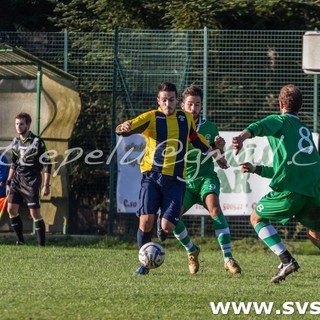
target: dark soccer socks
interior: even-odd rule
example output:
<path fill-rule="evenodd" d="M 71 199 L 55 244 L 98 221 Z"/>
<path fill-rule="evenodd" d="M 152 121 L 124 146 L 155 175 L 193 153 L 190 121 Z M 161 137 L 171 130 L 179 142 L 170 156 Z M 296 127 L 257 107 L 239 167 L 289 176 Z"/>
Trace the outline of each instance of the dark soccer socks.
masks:
<path fill-rule="evenodd" d="M 42 218 L 41 220 L 39 220 L 35 221 L 35 230 L 37 235 L 39 246 L 45 246 L 45 224 Z"/>
<path fill-rule="evenodd" d="M 281 261 L 283 264 L 287 264 L 290 263 L 291 260 L 292 262 L 293 258 L 287 249 L 286 251 L 279 255 L 279 257 Z"/>
<path fill-rule="evenodd" d="M 151 242 L 152 236 L 152 232 L 144 232 L 139 228 L 138 227 L 137 234 L 137 242 L 139 250 L 145 243 Z"/>
<path fill-rule="evenodd" d="M 23 244 L 25 243 L 23 233 L 23 224 L 19 214 L 18 216 L 11 218 L 10 219 L 12 228 L 16 234 L 17 238 L 17 244 Z M 39 220 L 35 221 L 35 229 L 37 236 L 39 245 L 41 246 L 45 246 L 45 224 L 42 218 Z"/>
<path fill-rule="evenodd" d="M 24 243 L 23 230 L 23 226 L 22 221 L 19 215 L 18 216 L 11 218 L 10 219 L 11 225 L 13 229 L 16 234 L 17 238 L 17 242 L 22 243 Z"/>

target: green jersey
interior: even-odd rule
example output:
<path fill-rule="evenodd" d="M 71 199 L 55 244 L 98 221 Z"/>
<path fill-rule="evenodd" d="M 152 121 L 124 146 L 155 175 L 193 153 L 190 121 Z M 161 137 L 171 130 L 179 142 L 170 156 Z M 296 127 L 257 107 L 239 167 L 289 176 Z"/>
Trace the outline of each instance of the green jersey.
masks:
<path fill-rule="evenodd" d="M 194 179 L 201 176 L 214 172 L 214 165 L 212 156 L 202 154 L 200 150 L 195 148 L 189 141 L 188 145 L 187 164 L 186 175 L 186 179 Z M 203 135 L 207 141 L 210 145 L 214 144 L 215 137 L 219 135 L 218 129 L 216 125 L 212 122 L 201 118 L 200 117 L 197 126 L 197 133 Z"/>
<path fill-rule="evenodd" d="M 273 153 L 273 169 L 274 173 L 270 185 L 271 188 L 276 191 L 288 191 L 312 197 L 317 197 L 320 193 L 320 157 L 313 141 L 311 132 L 307 126 L 300 120 L 298 116 L 290 114 L 284 114 L 280 115 L 271 115 L 261 120 L 249 125 L 246 129 L 252 133 L 252 136 L 267 136 L 271 148 Z"/>

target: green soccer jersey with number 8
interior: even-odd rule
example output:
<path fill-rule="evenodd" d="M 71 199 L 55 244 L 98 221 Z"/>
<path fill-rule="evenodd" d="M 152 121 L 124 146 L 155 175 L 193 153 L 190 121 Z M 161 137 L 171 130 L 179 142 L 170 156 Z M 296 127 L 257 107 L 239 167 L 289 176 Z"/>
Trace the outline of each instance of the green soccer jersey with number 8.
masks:
<path fill-rule="evenodd" d="M 320 193 L 320 157 L 312 137 L 312 134 L 307 125 L 300 120 L 298 116 L 290 114 L 284 114 L 280 115 L 271 115 L 261 120 L 249 125 L 246 129 L 252 133 L 252 136 L 267 136 L 271 148 L 273 153 L 273 164 L 274 174 L 270 186 L 274 191 L 282 191 L 286 190 L 312 197 L 317 197 Z"/>

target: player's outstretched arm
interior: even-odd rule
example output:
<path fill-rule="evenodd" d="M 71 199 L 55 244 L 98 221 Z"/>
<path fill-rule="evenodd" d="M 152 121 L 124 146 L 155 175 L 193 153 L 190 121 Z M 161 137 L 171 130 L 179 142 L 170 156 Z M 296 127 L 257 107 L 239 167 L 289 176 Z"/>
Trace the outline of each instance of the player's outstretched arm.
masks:
<path fill-rule="evenodd" d="M 224 169 L 228 169 L 229 167 L 229 165 L 226 159 L 224 158 L 226 157 L 221 157 L 220 159 L 216 160 L 216 161 L 220 168 Z"/>
<path fill-rule="evenodd" d="M 219 136 L 216 136 L 214 141 L 215 145 L 215 147 L 219 149 L 221 152 L 222 153 L 224 152 L 224 148 L 226 143 L 223 137 Z"/>
<path fill-rule="evenodd" d="M 240 164 L 241 168 L 241 170 L 240 168 L 241 172 L 246 173 L 254 173 L 256 170 L 256 166 L 255 166 L 252 164 L 248 162 L 247 162 Z"/>
<path fill-rule="evenodd" d="M 123 122 L 124 123 L 118 125 L 116 128 L 116 133 L 119 133 L 120 134 L 124 132 L 128 132 L 130 130 L 132 122 L 130 121 L 127 121 Z"/>
<path fill-rule="evenodd" d="M 219 148 L 215 149 L 210 152 L 211 155 L 215 160 L 219 166 L 220 168 L 225 169 L 229 168 L 229 166 L 227 161 L 223 153 L 224 152 L 221 152 Z"/>
<path fill-rule="evenodd" d="M 232 142 L 233 149 L 235 150 L 235 155 L 238 155 L 239 151 L 241 150 L 243 146 L 243 142 L 247 139 L 252 137 L 252 133 L 250 131 L 246 130 L 242 131 L 237 137 L 233 137 Z"/>
<path fill-rule="evenodd" d="M 274 171 L 272 166 L 254 165 L 248 162 L 246 162 L 241 164 L 240 163 L 241 168 L 241 172 L 246 173 L 254 173 L 262 177 L 271 179 L 274 175 Z"/>

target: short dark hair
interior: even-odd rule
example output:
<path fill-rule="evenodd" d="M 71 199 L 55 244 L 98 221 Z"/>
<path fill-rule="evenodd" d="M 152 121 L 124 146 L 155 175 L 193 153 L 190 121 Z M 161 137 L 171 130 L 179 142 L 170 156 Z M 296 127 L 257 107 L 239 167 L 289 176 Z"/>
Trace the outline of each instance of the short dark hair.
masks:
<path fill-rule="evenodd" d="M 178 95 L 177 89 L 175 84 L 168 82 L 164 82 L 160 84 L 159 83 L 158 90 L 158 95 L 161 92 L 165 91 L 166 92 L 175 92 L 176 98 Z"/>
<path fill-rule="evenodd" d="M 203 101 L 203 92 L 201 88 L 194 85 L 191 85 L 184 90 L 182 94 L 184 101 L 186 97 L 191 96 L 199 96 Z"/>
<path fill-rule="evenodd" d="M 19 120 L 24 119 L 26 123 L 27 124 L 31 124 L 32 120 L 31 116 L 28 113 L 22 112 L 18 114 L 15 118 L 16 119 L 21 119 Z"/>
<path fill-rule="evenodd" d="M 285 107 L 288 112 L 298 113 L 302 106 L 303 100 L 302 94 L 299 88 L 293 84 L 289 84 L 282 87 L 279 94 L 279 101 L 283 103 Z"/>

